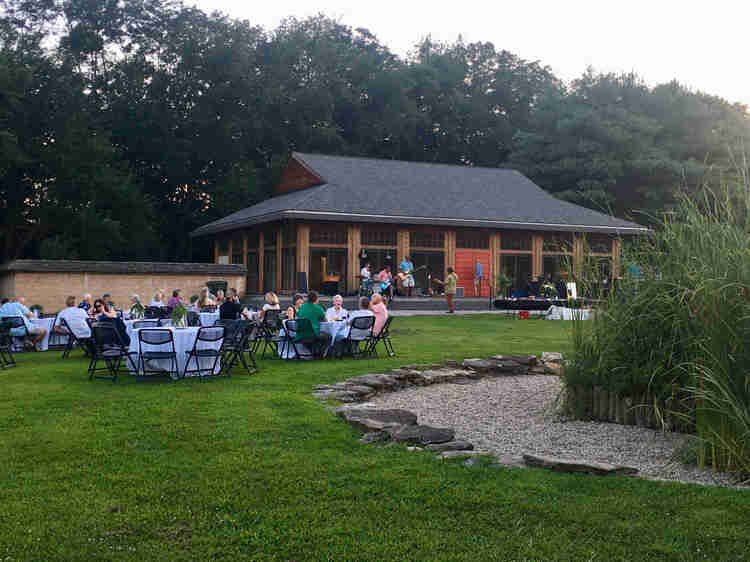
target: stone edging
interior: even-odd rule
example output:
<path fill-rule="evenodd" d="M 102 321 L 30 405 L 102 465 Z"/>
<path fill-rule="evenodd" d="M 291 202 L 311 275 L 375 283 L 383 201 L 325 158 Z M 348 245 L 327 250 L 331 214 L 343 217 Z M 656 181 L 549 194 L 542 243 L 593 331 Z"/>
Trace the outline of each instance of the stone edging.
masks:
<path fill-rule="evenodd" d="M 335 409 L 335 413 L 351 425 L 364 432 L 360 442 L 367 444 L 388 442 L 409 444 L 409 451 L 427 450 L 436 453 L 439 459 L 464 458 L 467 465 L 476 464 L 481 456 L 500 466 L 535 466 L 561 471 L 595 474 L 635 474 L 636 469 L 586 461 L 529 455 L 514 457 L 495 457 L 488 452 L 475 450 L 472 443 L 456 439 L 452 428 L 439 428 L 417 424 L 417 414 L 403 409 L 379 409 L 367 400 L 378 394 L 414 387 L 445 383 L 464 384 L 487 377 L 530 375 L 561 375 L 563 366 L 563 358 L 561 353 L 544 352 L 540 358 L 534 355 L 495 356 L 487 359 L 470 358 L 460 363 L 454 360 L 422 365 L 409 365 L 392 370 L 387 373 L 369 374 L 351 377 L 342 382 L 328 385 L 316 385 L 313 396 L 321 400 L 336 400 L 346 403 Z"/>

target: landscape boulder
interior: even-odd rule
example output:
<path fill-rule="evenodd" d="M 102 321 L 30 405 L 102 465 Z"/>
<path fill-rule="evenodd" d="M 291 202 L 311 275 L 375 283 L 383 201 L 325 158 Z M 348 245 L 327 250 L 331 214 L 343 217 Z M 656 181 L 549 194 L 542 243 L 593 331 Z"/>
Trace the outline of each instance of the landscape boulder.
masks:
<path fill-rule="evenodd" d="M 523 454 L 524 463 L 528 466 L 550 469 L 556 471 L 565 472 L 586 473 L 598 475 L 623 474 L 634 474 L 638 472 L 638 469 L 632 467 L 618 466 L 607 463 L 594 462 L 583 460 L 567 459 L 548 456 L 541 456 L 529 454 Z"/>
<path fill-rule="evenodd" d="M 437 428 L 428 426 L 416 425 L 404 425 L 404 426 L 392 429 L 390 431 L 392 439 L 397 442 L 404 442 L 412 444 L 425 445 L 448 442 L 454 439 L 455 433 L 453 429 L 447 428 Z"/>

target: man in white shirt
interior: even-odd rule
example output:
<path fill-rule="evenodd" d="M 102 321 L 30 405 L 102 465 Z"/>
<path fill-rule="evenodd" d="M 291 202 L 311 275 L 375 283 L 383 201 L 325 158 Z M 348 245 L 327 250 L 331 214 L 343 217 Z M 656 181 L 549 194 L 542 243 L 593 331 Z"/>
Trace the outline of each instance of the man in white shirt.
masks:
<path fill-rule="evenodd" d="M 359 310 L 350 312 L 348 318 L 348 323 L 350 327 L 356 317 L 373 316 L 373 312 L 369 309 L 370 302 L 367 297 L 361 297 L 359 303 Z M 350 328 L 351 336 L 354 339 L 363 339 L 369 335 L 368 331 Z"/>
<path fill-rule="evenodd" d="M 58 333 L 69 334 L 68 330 L 61 325 L 64 319 L 68 327 L 77 339 L 86 339 L 91 337 L 91 331 L 87 321 L 88 314 L 84 309 L 76 306 L 76 296 L 70 296 L 66 298 L 66 308 L 59 312 L 55 322 L 54 331 Z"/>

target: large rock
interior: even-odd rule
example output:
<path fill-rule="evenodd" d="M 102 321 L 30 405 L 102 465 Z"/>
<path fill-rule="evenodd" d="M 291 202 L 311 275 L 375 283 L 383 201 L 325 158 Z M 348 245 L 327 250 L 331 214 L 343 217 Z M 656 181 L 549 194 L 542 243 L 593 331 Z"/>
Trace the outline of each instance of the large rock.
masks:
<path fill-rule="evenodd" d="M 424 384 L 436 384 L 450 382 L 458 378 L 464 378 L 472 374 L 464 369 L 455 369 L 441 368 L 443 369 L 428 370 L 421 373 L 424 380 Z"/>
<path fill-rule="evenodd" d="M 372 431 L 364 434 L 362 438 L 359 441 L 364 444 L 369 444 L 386 441 L 390 439 L 390 435 L 386 432 L 382 431 Z"/>
<path fill-rule="evenodd" d="M 421 384 L 422 380 L 421 372 L 415 369 L 397 368 L 399 369 L 394 369 L 387 375 L 402 383 L 417 384 Z"/>
<path fill-rule="evenodd" d="M 319 390 L 313 393 L 313 397 L 323 400 L 339 400 L 343 402 L 354 402 L 359 401 L 362 395 L 360 393 L 341 390 L 330 389 L 332 390 Z"/>
<path fill-rule="evenodd" d="M 428 426 L 416 425 L 406 425 L 390 431 L 393 440 L 397 442 L 406 442 L 406 443 L 427 445 L 437 443 L 444 443 L 454 440 L 455 431 L 449 428 L 437 428 Z"/>
<path fill-rule="evenodd" d="M 580 473 L 586 473 L 598 475 L 621 474 L 636 474 L 639 470 L 632 467 L 618 466 L 607 463 L 600 463 L 583 460 L 567 459 L 555 457 L 524 454 L 523 457 L 524 463 L 528 466 L 544 468 L 556 471 Z"/>
<path fill-rule="evenodd" d="M 558 363 L 563 361 L 563 357 L 562 353 L 556 352 L 543 352 L 542 355 L 541 360 L 543 363 L 552 362 L 558 362 Z"/>
<path fill-rule="evenodd" d="M 485 451 L 460 450 L 458 451 L 447 451 L 440 453 L 439 458 L 441 459 L 466 458 L 472 458 L 485 457 L 489 456 L 489 453 Z"/>
<path fill-rule="evenodd" d="M 495 369 L 496 362 L 484 359 L 474 358 L 464 359 L 462 366 L 466 368 L 479 373 L 489 373 Z"/>
<path fill-rule="evenodd" d="M 427 446 L 428 449 L 435 452 L 454 451 L 468 451 L 473 450 L 474 446 L 470 443 L 466 441 L 460 440 L 456 440 L 443 443 L 431 444 Z"/>
<path fill-rule="evenodd" d="M 410 411 L 398 409 L 349 408 L 339 408 L 335 412 L 342 417 L 350 424 L 366 432 L 377 431 L 405 426 L 414 426 L 417 422 L 417 416 Z"/>
<path fill-rule="evenodd" d="M 355 385 L 365 385 L 379 391 L 384 390 L 389 390 L 400 387 L 402 382 L 394 377 L 384 374 L 367 374 L 348 378 L 346 382 Z"/>
<path fill-rule="evenodd" d="M 512 361 L 528 367 L 532 367 L 537 364 L 538 358 L 534 355 L 512 355 L 508 356 L 498 355 L 493 358 L 502 361 Z"/>

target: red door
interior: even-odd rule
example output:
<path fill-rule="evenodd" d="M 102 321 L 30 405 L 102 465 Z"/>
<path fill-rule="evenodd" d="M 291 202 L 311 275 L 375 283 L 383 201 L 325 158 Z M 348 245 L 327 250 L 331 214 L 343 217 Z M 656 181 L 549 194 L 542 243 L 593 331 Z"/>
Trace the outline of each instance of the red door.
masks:
<path fill-rule="evenodd" d="M 459 278 L 457 286 L 464 288 L 464 296 L 475 296 L 474 287 L 474 274 L 476 261 L 478 258 L 482 265 L 483 273 L 483 278 L 481 284 L 481 291 L 477 296 L 490 297 L 489 277 L 490 273 L 490 252 L 486 250 L 460 250 L 456 249 L 456 262 L 454 267 Z"/>

